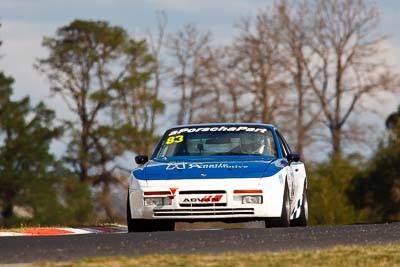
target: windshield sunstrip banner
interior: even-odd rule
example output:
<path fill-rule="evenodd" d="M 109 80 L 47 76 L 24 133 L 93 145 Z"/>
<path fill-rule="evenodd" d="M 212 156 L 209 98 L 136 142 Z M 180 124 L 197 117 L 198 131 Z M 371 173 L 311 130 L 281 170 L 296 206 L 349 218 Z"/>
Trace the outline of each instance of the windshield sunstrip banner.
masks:
<path fill-rule="evenodd" d="M 183 128 L 171 131 L 168 135 L 168 136 L 177 135 L 184 133 L 189 133 L 208 132 L 242 132 L 240 131 L 265 133 L 269 130 L 265 128 L 248 127 L 246 126 L 229 127 L 223 126 L 219 126 L 217 127 L 201 127 L 187 128 Z"/>

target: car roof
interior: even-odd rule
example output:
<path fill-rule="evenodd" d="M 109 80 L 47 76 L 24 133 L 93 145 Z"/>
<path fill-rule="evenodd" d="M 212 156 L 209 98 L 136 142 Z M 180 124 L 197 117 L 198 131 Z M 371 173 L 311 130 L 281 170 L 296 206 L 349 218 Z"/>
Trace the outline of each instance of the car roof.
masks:
<path fill-rule="evenodd" d="M 276 126 L 272 125 L 273 124 L 254 123 L 201 123 L 197 124 L 189 124 L 173 126 L 167 130 L 176 129 L 191 127 L 214 127 L 227 126 L 234 127 L 243 126 L 262 127 L 270 129 L 277 129 Z"/>

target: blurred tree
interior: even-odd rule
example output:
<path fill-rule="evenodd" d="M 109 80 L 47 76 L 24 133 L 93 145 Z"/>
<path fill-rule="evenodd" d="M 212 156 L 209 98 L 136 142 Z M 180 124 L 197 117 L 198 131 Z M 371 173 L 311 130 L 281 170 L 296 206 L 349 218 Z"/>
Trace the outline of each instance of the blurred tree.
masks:
<path fill-rule="evenodd" d="M 359 170 L 358 168 L 351 165 L 350 163 L 352 159 L 348 158 L 349 159 L 335 159 L 326 163 L 318 164 L 317 165 L 307 169 L 308 179 L 310 211 L 309 215 L 311 224 L 346 224 L 362 222 L 364 219 L 363 214 L 354 209 L 347 195 L 347 191 L 354 176 Z"/>
<path fill-rule="evenodd" d="M 355 178 L 349 191 L 349 195 L 352 202 L 356 208 L 363 211 L 367 214 L 369 221 L 380 222 L 400 220 L 400 130 L 400 106 L 398 111 L 392 114 L 387 118 L 386 123 L 387 128 L 390 132 L 389 139 L 386 143 L 381 143 L 376 153 L 366 165 L 366 169 L 360 172 Z"/>
<path fill-rule="evenodd" d="M 248 116 L 248 101 L 246 97 L 252 96 L 251 92 L 246 94 L 246 86 L 241 85 L 241 82 L 245 82 L 245 75 L 237 66 L 237 62 L 239 57 L 237 52 L 232 46 L 214 47 L 211 43 L 211 35 L 207 33 L 202 34 L 192 23 L 183 30 L 169 37 L 170 42 L 169 47 L 173 54 L 172 56 L 178 67 L 174 67 L 174 84 L 180 92 L 179 99 L 174 98 L 171 102 L 175 104 L 179 102 L 177 123 L 233 122 L 245 121 Z M 189 26 L 196 30 L 192 33 Z M 194 50 L 194 45 L 198 45 L 198 49 Z"/>
<path fill-rule="evenodd" d="M 56 37 L 45 37 L 42 45 L 50 51 L 48 57 L 38 61 L 37 67 L 46 74 L 52 85 L 52 91 L 63 98 L 66 105 L 76 119 L 65 120 L 68 136 L 70 140 L 65 160 L 70 164 L 81 182 L 101 187 L 102 196 L 100 201 L 108 218 L 115 218 L 116 215 L 111 200 L 111 184 L 121 183 L 121 176 L 117 175 L 115 171 L 119 166 L 115 159 L 127 150 L 136 150 L 135 144 L 144 143 L 137 134 L 152 135 L 151 129 L 142 127 L 152 127 L 151 123 L 139 128 L 147 113 L 142 113 L 150 109 L 159 111 L 161 103 L 145 84 L 151 79 L 153 64 L 153 58 L 148 52 L 146 41 L 137 41 L 130 39 L 125 30 L 121 27 L 111 26 L 106 21 L 92 21 L 76 20 L 57 30 Z M 130 144 L 129 148 L 123 144 Z"/>
<path fill-rule="evenodd" d="M 208 96 L 211 90 L 206 85 L 208 70 L 208 62 L 212 60 L 211 45 L 211 35 L 208 31 L 203 33 L 193 24 L 186 24 L 182 29 L 169 36 L 167 46 L 171 52 L 174 66 L 173 82 L 179 92 L 179 96 L 175 96 L 173 101 L 179 103 L 176 124 L 184 124 L 198 122 L 198 115 L 207 105 L 209 101 Z"/>
<path fill-rule="evenodd" d="M 202 61 L 203 80 L 200 86 L 206 89 L 204 94 L 199 94 L 201 98 L 201 109 L 197 110 L 194 122 L 239 122 L 245 115 L 245 109 L 242 102 L 244 92 L 243 88 L 239 84 L 240 78 L 242 74 L 234 65 L 236 52 L 229 46 L 223 47 L 209 47 L 207 59 Z"/>
<path fill-rule="evenodd" d="M 61 128 L 54 126 L 54 112 L 50 110 L 42 103 L 32 108 L 28 96 L 16 102 L 11 100 L 13 79 L 0 72 L 0 216 L 0 226 L 7 226 L 20 225 L 20 223 L 45 225 L 87 222 L 90 217 L 91 206 L 81 196 L 85 192 L 89 193 L 85 186 L 71 188 L 68 184 L 69 179 L 62 167 L 49 152 L 50 143 L 61 134 Z"/>
<path fill-rule="evenodd" d="M 307 60 L 313 53 L 309 46 L 312 36 L 311 32 L 313 27 L 312 22 L 308 14 L 312 13 L 310 5 L 307 1 L 290 1 L 284 0 L 276 3 L 272 8 L 277 15 L 276 21 L 268 27 L 276 27 L 275 31 L 280 32 L 277 36 L 282 52 L 280 63 L 287 74 L 286 78 L 288 86 L 292 89 L 287 92 L 284 106 L 286 110 L 282 111 L 279 120 L 282 129 L 293 139 L 293 143 L 297 153 L 304 155 L 304 148 L 313 142 L 313 138 L 312 130 L 317 126 L 320 121 L 321 110 L 317 104 L 316 98 L 311 89 L 306 70 L 312 62 Z M 286 123 L 291 120 L 293 123 Z"/>
<path fill-rule="evenodd" d="M 156 118 L 160 113 L 164 111 L 164 103 L 159 100 L 159 96 L 162 84 L 166 77 L 172 70 L 165 65 L 163 58 L 163 50 L 165 39 L 167 23 L 167 15 L 163 12 L 157 13 L 157 31 L 155 36 L 149 29 L 147 32 L 149 43 L 150 52 L 154 60 L 154 65 L 152 69 L 154 74 L 154 78 L 152 81 L 152 85 L 150 91 L 152 92 L 155 103 L 150 103 L 150 106 L 152 109 L 150 113 L 150 119 L 146 120 L 150 122 L 150 128 L 153 134 L 156 129 Z M 154 147 L 150 147 L 151 150 Z"/>
<path fill-rule="evenodd" d="M 306 70 L 309 81 L 324 116 L 323 123 L 329 131 L 333 151 L 332 156 L 342 157 L 343 139 L 355 141 L 360 138 L 361 131 L 353 131 L 348 118 L 360 108 L 361 98 L 368 96 L 373 97 L 379 92 L 392 90 L 394 78 L 384 61 L 376 59 L 382 53 L 381 45 L 385 37 L 378 33 L 379 11 L 375 6 L 368 6 L 366 1 L 360 0 L 319 0 L 310 2 L 313 25 L 310 32 L 311 36 L 308 46 L 312 51 L 312 55 L 306 58 Z M 356 136 L 351 136 L 350 133 L 356 133 Z M 349 135 L 345 136 L 346 131 Z"/>
<path fill-rule="evenodd" d="M 44 104 L 40 103 L 33 108 L 28 97 L 15 101 L 11 100 L 13 79 L 0 72 L 0 210 L 3 220 L 0 219 L 1 224 L 7 226 L 18 220 L 15 216 L 14 209 L 18 206 L 29 212 L 33 222 L 45 223 L 59 219 L 54 213 L 63 208 L 57 200 L 57 186 L 62 186 L 62 177 L 58 175 L 56 161 L 49 151 L 49 147 L 52 140 L 61 134 L 61 129 L 54 126 L 54 112 L 46 108 Z"/>
<path fill-rule="evenodd" d="M 244 74 L 240 76 L 241 79 L 238 85 L 242 86 L 245 93 L 242 100 L 246 102 L 245 109 L 245 115 L 242 120 L 251 122 L 258 121 L 265 123 L 277 123 L 277 117 L 284 107 L 284 101 L 288 87 L 287 88 L 286 74 L 281 63 L 282 57 L 282 47 L 278 38 L 280 29 L 272 26 L 277 19 L 277 15 L 272 8 L 258 13 L 255 18 L 245 17 L 237 25 L 239 32 L 232 46 L 236 53 L 236 58 L 235 67 Z"/>
<path fill-rule="evenodd" d="M 156 123 L 165 108 L 164 104 L 160 99 L 160 93 L 161 87 L 166 75 L 170 74 L 170 69 L 165 66 L 162 56 L 162 50 L 164 42 L 167 19 L 164 13 L 159 13 L 157 17 L 158 27 L 156 33 L 147 30 L 149 50 L 143 41 L 136 49 L 130 52 L 141 62 L 132 68 L 132 76 L 121 81 L 121 85 L 117 90 L 117 96 L 112 105 L 112 120 L 118 124 L 120 131 L 119 135 L 123 137 L 120 150 L 130 150 L 138 154 L 150 155 L 159 137 L 156 132 Z M 141 68 L 142 73 L 139 72 Z"/>
<path fill-rule="evenodd" d="M 78 225 L 78 226 L 94 224 L 96 221 L 93 216 L 93 206 L 91 202 L 91 194 L 89 186 L 84 183 L 80 183 L 78 179 L 76 179 L 76 174 L 67 169 L 62 166 L 59 166 L 58 174 L 63 177 L 63 183 L 57 187 L 57 199 L 61 202 L 62 208 L 48 215 L 53 216 L 58 219 L 48 218 L 45 221 L 47 225 L 61 224 L 64 225 Z"/>
<path fill-rule="evenodd" d="M 385 124 L 387 129 L 389 132 L 389 142 L 393 142 L 394 143 L 399 140 L 400 136 L 400 107 L 399 105 L 397 112 L 390 114 L 386 120 Z"/>

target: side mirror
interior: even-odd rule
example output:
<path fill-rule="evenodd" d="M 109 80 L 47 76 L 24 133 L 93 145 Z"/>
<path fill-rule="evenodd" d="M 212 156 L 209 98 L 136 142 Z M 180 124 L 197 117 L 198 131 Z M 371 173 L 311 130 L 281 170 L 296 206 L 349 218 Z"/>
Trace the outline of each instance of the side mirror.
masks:
<path fill-rule="evenodd" d="M 292 153 L 290 154 L 288 154 L 287 159 L 289 162 L 289 163 L 292 162 L 296 162 L 300 161 L 300 154 Z"/>
<path fill-rule="evenodd" d="M 148 163 L 148 156 L 146 155 L 139 155 L 135 157 L 135 162 L 140 165 L 145 164 L 147 161 Z"/>

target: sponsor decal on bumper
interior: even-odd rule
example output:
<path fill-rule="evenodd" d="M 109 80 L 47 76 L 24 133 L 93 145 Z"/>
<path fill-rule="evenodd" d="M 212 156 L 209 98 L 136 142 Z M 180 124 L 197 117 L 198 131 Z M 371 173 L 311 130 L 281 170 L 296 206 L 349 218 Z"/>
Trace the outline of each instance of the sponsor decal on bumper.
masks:
<path fill-rule="evenodd" d="M 196 195 L 180 195 L 179 198 L 179 203 L 185 204 L 189 204 L 208 203 L 226 203 L 227 201 L 226 194 L 205 194 L 207 195 L 202 194 L 198 194 Z"/>

